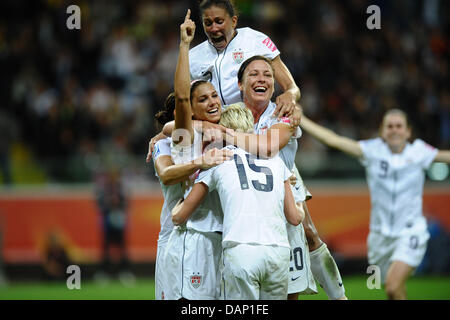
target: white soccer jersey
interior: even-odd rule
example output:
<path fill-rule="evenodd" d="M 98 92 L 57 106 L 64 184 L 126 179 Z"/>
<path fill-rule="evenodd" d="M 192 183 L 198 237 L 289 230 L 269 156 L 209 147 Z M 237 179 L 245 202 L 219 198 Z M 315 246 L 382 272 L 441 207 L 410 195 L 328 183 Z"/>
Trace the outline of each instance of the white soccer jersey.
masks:
<path fill-rule="evenodd" d="M 291 173 L 278 156 L 268 159 L 258 159 L 241 149 L 230 146 L 226 146 L 234 152 L 234 158 L 208 170 L 200 173 L 196 182 L 204 182 L 209 188 L 209 192 L 217 190 L 220 198 L 220 202 L 224 211 L 223 235 L 222 242 L 224 248 L 239 244 L 273 245 L 290 248 L 287 235 L 284 212 L 284 183 L 289 177 Z"/>
<path fill-rule="evenodd" d="M 198 45 L 190 50 L 189 55 L 191 79 L 201 79 L 211 81 L 221 98 L 223 105 L 235 103 L 241 101 L 240 93 L 237 76 L 241 63 L 251 57 L 257 55 L 261 55 L 271 60 L 278 56 L 280 53 L 269 37 L 262 33 L 247 27 L 236 29 L 237 35 L 233 38 L 222 52 L 218 52 L 212 44 L 207 40 Z"/>
<path fill-rule="evenodd" d="M 223 213 L 222 210 L 217 192 L 213 192 L 208 194 L 202 203 L 186 222 L 186 227 L 201 232 L 222 232 Z M 194 139 L 192 144 L 184 147 L 179 144 L 171 144 L 172 148 L 171 150 L 174 163 L 185 163 L 194 160 L 202 155 L 203 147 L 202 135 L 194 129 Z M 190 185 L 184 193 L 185 199 L 192 189 L 192 185 Z M 195 181 L 196 173 L 191 176 L 192 182 Z"/>
<path fill-rule="evenodd" d="M 158 239 L 158 245 L 164 245 L 167 241 L 173 228 L 171 212 L 177 201 L 183 197 L 183 191 L 180 183 L 173 185 L 166 186 L 160 181 L 161 186 L 164 199 L 163 207 L 162 208 L 160 219 L 161 228 Z M 171 138 L 167 138 L 158 141 L 155 145 L 153 156 L 154 164 L 158 157 L 165 155 L 171 156 L 171 149 L 170 147 L 172 140 Z M 159 180 L 159 178 L 155 169 L 155 173 Z"/>
<path fill-rule="evenodd" d="M 401 232 L 418 224 L 427 224 L 422 212 L 422 201 L 425 176 L 424 170 L 428 168 L 439 151 L 418 138 L 412 144 L 408 143 L 401 154 L 392 153 L 387 144 L 380 138 L 358 141 L 364 155 L 360 162 L 365 166 L 371 201 L 371 208 L 370 227 L 371 231 L 379 232 L 384 235 L 394 237 L 399 236 Z"/>
<path fill-rule="evenodd" d="M 183 146 L 180 144 L 174 144 L 172 140 L 171 145 L 171 153 L 174 164 L 179 164 L 186 163 L 195 159 L 201 156 L 203 151 L 202 145 L 203 145 L 202 137 L 201 133 L 194 129 L 193 130 L 194 138 L 193 143 L 188 146 Z M 183 139 L 185 138 L 184 134 L 188 134 L 188 130 L 178 129 L 176 130 L 183 130 L 180 135 L 183 135 Z"/>
<path fill-rule="evenodd" d="M 297 139 L 301 137 L 302 133 L 300 127 L 297 127 L 295 133 L 291 137 L 288 143 L 285 147 L 280 150 L 279 155 L 286 165 L 291 171 L 294 170 L 294 172 L 297 177 L 297 181 L 296 185 L 292 189 L 294 196 L 295 202 L 304 201 L 307 199 L 311 198 L 311 195 L 304 185 L 303 181 L 295 165 L 295 159 L 298 147 Z M 258 122 L 254 126 L 254 132 L 257 134 L 265 134 L 269 128 L 276 124 L 281 123 L 286 123 L 285 117 L 280 120 L 272 116 L 273 113 L 276 107 L 276 103 L 270 102 L 269 105 L 264 112 L 260 117 Z"/>
<path fill-rule="evenodd" d="M 288 143 L 284 148 L 280 150 L 279 155 L 289 169 L 293 171 L 295 164 L 295 158 L 297 151 L 298 146 L 297 139 L 301 137 L 302 133 L 300 127 L 297 127 L 295 133 L 291 137 Z M 278 120 L 277 117 L 272 116 L 276 107 L 276 103 L 270 102 L 268 106 L 264 112 L 260 117 L 258 122 L 254 126 L 254 130 L 255 134 L 265 134 L 269 128 L 276 124 L 281 123 L 286 123 L 284 119 Z"/>

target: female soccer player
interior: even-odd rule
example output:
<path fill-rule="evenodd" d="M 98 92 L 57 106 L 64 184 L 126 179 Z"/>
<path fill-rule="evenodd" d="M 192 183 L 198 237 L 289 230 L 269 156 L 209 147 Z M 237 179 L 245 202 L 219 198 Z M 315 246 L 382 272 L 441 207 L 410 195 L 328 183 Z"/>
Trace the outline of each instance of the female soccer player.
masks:
<path fill-rule="evenodd" d="M 191 65 L 190 69 L 192 79 L 201 79 L 211 81 L 218 92 L 224 105 L 242 101 L 236 79 L 237 72 L 242 62 L 255 55 L 261 55 L 271 60 L 275 75 L 275 79 L 284 92 L 277 97 L 275 114 L 286 115 L 292 115 L 296 103 L 300 98 L 300 91 L 291 74 L 281 59 L 279 51 L 269 37 L 262 33 L 250 28 L 236 28 L 238 19 L 235 8 L 230 0 L 205 0 L 200 3 L 199 7 L 204 31 L 208 39 L 189 51 Z M 294 125 L 298 124 L 299 118 L 297 118 Z"/>
<path fill-rule="evenodd" d="M 222 156 L 224 152 L 215 152 L 211 150 L 200 156 L 195 160 L 182 164 L 174 164 L 171 157 L 171 137 L 157 141 L 153 154 L 153 161 L 157 177 L 160 181 L 164 199 L 163 205 L 160 218 L 161 229 L 158 237 L 157 254 L 155 269 L 155 296 L 156 300 L 161 300 L 166 298 L 165 292 L 171 289 L 171 284 L 166 281 L 164 266 L 164 251 L 173 228 L 173 224 L 171 220 L 171 211 L 177 202 L 183 198 L 183 192 L 182 183 L 188 179 L 190 175 L 199 170 L 205 170 L 224 161 Z M 155 117 L 158 122 L 162 125 L 174 119 L 175 101 L 175 96 L 172 92 L 166 99 L 164 107 Z"/>
<path fill-rule="evenodd" d="M 231 146 L 227 146 L 234 154 L 233 161 L 228 161 L 213 169 L 201 172 L 192 190 L 184 201 L 179 203 L 172 211 L 172 218 L 175 224 L 183 223 L 191 214 L 209 192 L 217 189 L 224 215 L 222 243 L 223 249 L 222 298 L 227 300 L 244 299 L 286 299 L 288 290 L 288 277 L 290 246 L 285 225 L 285 220 L 294 225 L 300 224 L 305 214 L 301 206 L 296 205 L 289 181 L 291 173 L 279 156 L 266 159 L 258 158 L 242 149 Z M 253 132 L 253 118 L 249 109 L 239 105 L 230 105 L 222 114 L 220 123 L 226 127 L 245 132 Z"/>
<path fill-rule="evenodd" d="M 237 28 L 238 17 L 231 1 L 227 0 L 203 0 L 199 5 L 203 28 L 208 40 L 190 50 L 191 72 L 192 79 L 204 79 L 211 81 L 219 93 L 224 104 L 228 104 L 242 101 L 241 92 L 236 81 L 236 76 L 241 65 L 244 61 L 256 55 L 261 55 L 271 60 L 275 79 L 284 92 L 276 98 L 276 106 L 273 112 L 279 119 L 283 116 L 290 116 L 291 126 L 297 126 L 301 118 L 294 115 L 294 108 L 300 97 L 300 91 L 291 74 L 280 58 L 280 52 L 268 36 L 250 28 Z M 346 299 L 344 289 L 338 268 L 325 243 L 321 240 L 309 213 L 305 201 L 302 201 L 306 214 L 303 225 L 311 254 L 311 268 L 314 275 L 324 289 L 330 299 Z M 295 165 L 293 169 L 299 183 L 298 188 L 305 189 L 299 173 Z M 304 190 L 309 198 L 309 192 Z M 295 295 L 290 297 L 296 299 Z"/>
<path fill-rule="evenodd" d="M 208 40 L 190 50 L 189 57 L 192 61 L 190 65 L 190 71 L 193 79 L 210 80 L 216 87 L 223 102 L 230 103 L 242 100 L 236 79 L 236 75 L 243 61 L 255 55 L 262 55 L 271 60 L 275 78 L 285 92 L 276 98 L 276 106 L 273 112 L 281 118 L 281 115 L 292 115 L 290 118 L 292 126 L 297 126 L 300 117 L 293 113 L 295 103 L 300 97 L 300 92 L 289 71 L 281 60 L 279 51 L 270 39 L 265 35 L 249 28 L 236 29 L 237 19 L 233 5 L 227 0 L 205 0 L 200 5 L 203 27 Z M 311 251 L 311 268 L 314 275 L 322 286 L 327 294 L 332 299 L 345 299 L 345 292 L 337 266 L 326 245 L 321 240 L 307 209 L 306 202 L 302 202 L 306 213 L 303 225 L 309 246 L 307 250 Z M 295 188 L 304 189 L 303 183 L 296 167 L 294 166 L 294 172 L 299 182 Z M 156 137 L 149 142 L 149 156 L 151 152 Z M 315 292 L 315 284 L 311 283 L 311 290 Z M 302 190 L 309 198 L 310 196 L 307 190 Z M 298 255 L 299 259 L 310 260 L 305 255 L 302 259 Z M 305 277 L 292 276 L 300 280 Z M 303 268 L 302 264 L 298 264 L 298 269 Z M 333 266 L 331 270 L 326 266 Z M 223 126 L 218 128 L 223 130 Z"/>
<path fill-rule="evenodd" d="M 165 275 L 170 287 L 166 294 L 168 299 L 179 299 L 200 300 L 218 299 L 220 295 L 220 280 L 219 263 L 221 256 L 221 239 L 223 216 L 217 193 L 211 193 L 186 223 L 173 229 L 171 233 L 166 247 L 164 259 Z M 190 84 L 188 51 L 195 32 L 195 25 L 190 19 L 190 10 L 188 10 L 184 21 L 180 28 L 180 46 L 175 75 L 175 129 L 172 134 L 172 157 L 175 164 L 187 163 L 201 156 L 204 151 L 204 146 L 201 134 L 194 130 L 192 118 L 208 122 L 215 123 L 219 121 L 221 113 L 221 102 L 212 84 L 205 81 L 198 81 Z M 213 154 L 221 154 L 221 162 L 227 160 L 232 153 L 228 150 L 210 149 Z M 187 193 L 192 189 L 187 185 Z"/>
<path fill-rule="evenodd" d="M 422 213 L 422 201 L 425 176 L 424 171 L 434 161 L 450 163 L 450 150 L 437 150 L 418 138 L 412 143 L 407 142 L 411 136 L 411 129 L 405 113 L 398 109 L 393 109 L 386 112 L 380 127 L 380 137 L 373 139 L 357 141 L 338 135 L 303 116 L 301 123 L 302 128 L 323 143 L 360 159 L 362 164 L 366 169 L 366 173 L 371 199 L 370 231 L 367 242 L 369 263 L 380 267 L 386 293 L 389 299 L 407 299 L 405 283 L 413 271 L 421 262 L 425 253 L 429 237 L 426 220 Z"/>

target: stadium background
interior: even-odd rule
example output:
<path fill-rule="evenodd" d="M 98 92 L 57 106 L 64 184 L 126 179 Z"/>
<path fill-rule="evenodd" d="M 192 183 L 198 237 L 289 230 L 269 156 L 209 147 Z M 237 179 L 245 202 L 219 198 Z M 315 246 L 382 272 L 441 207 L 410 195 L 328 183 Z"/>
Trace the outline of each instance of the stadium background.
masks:
<path fill-rule="evenodd" d="M 102 233 L 95 193 L 99 177 L 114 171 L 120 171 L 130 202 L 126 239 L 133 272 L 139 280 L 153 276 L 162 195 L 152 164 L 145 164 L 148 140 L 158 132 L 153 119 L 172 87 L 178 47 L 179 27 L 187 8 L 191 8 L 197 25 L 196 44 L 205 39 L 198 17 L 196 1 L 122 1 L 5 0 L 0 3 L 0 165 L 0 283 L 11 293 L 17 281 L 42 281 L 42 260 L 49 234 L 57 234 L 73 262 L 82 266 L 83 276 L 90 280 L 100 266 Z M 450 149 L 449 41 L 449 2 L 436 0 L 420 1 L 274 1 L 238 0 L 239 27 L 249 26 L 268 34 L 280 50 L 282 58 L 292 73 L 302 92 L 302 102 L 306 114 L 316 121 L 348 137 L 363 139 L 376 136 L 382 113 L 393 106 L 405 109 L 411 118 L 414 135 L 441 149 Z M 321 236 L 328 244 L 344 276 L 367 277 L 366 247 L 370 202 L 363 169 L 356 160 L 323 146 L 305 134 L 300 140 L 297 164 L 313 196 L 308 206 Z M 431 236 L 426 257 L 418 271 L 419 275 L 438 277 L 444 284 L 445 299 L 449 299 L 450 254 L 447 248 L 450 243 L 450 182 L 447 165 L 435 165 L 427 173 L 424 200 L 424 212 L 428 219 Z M 75 4 L 81 8 L 81 30 L 70 30 L 66 28 L 67 6 Z M 381 30 L 368 30 L 366 7 L 376 3 L 381 9 Z M 0 298 L 8 298 L 8 291 L 0 291 Z"/>

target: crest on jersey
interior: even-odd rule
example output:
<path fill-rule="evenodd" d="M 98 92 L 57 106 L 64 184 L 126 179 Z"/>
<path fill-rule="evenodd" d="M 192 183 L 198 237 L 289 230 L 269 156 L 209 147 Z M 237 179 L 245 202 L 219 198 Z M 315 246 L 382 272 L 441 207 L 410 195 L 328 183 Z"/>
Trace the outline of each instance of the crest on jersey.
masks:
<path fill-rule="evenodd" d="M 193 288 L 197 289 L 202 283 L 203 278 L 202 275 L 198 274 L 194 274 L 190 276 L 190 284 L 191 284 Z"/>
<path fill-rule="evenodd" d="M 239 49 L 235 49 L 232 53 L 233 60 L 237 63 L 240 64 L 244 59 L 244 52 L 240 47 Z"/>

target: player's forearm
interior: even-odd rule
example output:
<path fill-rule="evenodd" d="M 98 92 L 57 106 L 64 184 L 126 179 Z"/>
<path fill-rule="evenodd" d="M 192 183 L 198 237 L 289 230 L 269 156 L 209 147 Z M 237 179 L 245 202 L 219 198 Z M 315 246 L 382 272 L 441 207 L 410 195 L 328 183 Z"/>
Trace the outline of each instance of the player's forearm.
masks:
<path fill-rule="evenodd" d="M 208 187 L 202 183 L 196 183 L 193 187 L 191 191 L 185 200 L 180 200 L 177 204 L 172 211 L 172 220 L 175 225 L 179 225 L 186 222 L 189 218 L 194 212 L 204 199 L 208 192 Z"/>
<path fill-rule="evenodd" d="M 174 90 L 179 99 L 190 99 L 190 82 L 189 59 L 189 45 L 184 43 L 180 43 L 179 49 L 179 53 L 176 67 L 174 83 Z"/>
<path fill-rule="evenodd" d="M 159 175 L 161 182 L 165 185 L 173 185 L 179 183 L 188 179 L 190 175 L 191 175 L 195 172 L 201 168 L 201 163 L 194 160 L 189 163 L 173 165 L 166 168 Z"/>
<path fill-rule="evenodd" d="M 177 64 L 175 74 L 174 87 L 176 103 L 175 106 L 176 111 L 175 122 L 175 128 L 180 128 L 191 129 L 191 117 L 190 98 L 190 83 L 189 62 L 189 58 L 188 54 L 189 50 L 189 45 L 185 43 L 181 42 Z"/>
<path fill-rule="evenodd" d="M 439 162 L 450 163 L 450 150 L 439 150 L 434 160 L 435 162 Z"/>
<path fill-rule="evenodd" d="M 315 123 L 303 115 L 302 119 L 300 124 L 301 128 L 323 143 L 328 146 L 349 154 L 356 157 L 362 157 L 362 151 L 358 143 L 352 139 L 340 136 L 335 133 L 329 129 Z"/>
<path fill-rule="evenodd" d="M 239 132 L 235 132 L 233 139 L 233 144 L 240 148 L 245 150 L 250 153 L 257 156 L 265 158 L 269 158 L 275 156 L 282 148 L 286 146 L 289 141 L 290 137 L 292 133 L 286 126 L 286 129 L 281 129 L 277 127 L 268 130 L 267 134 L 263 135 L 259 134 L 252 134 Z"/>
<path fill-rule="evenodd" d="M 187 210 L 184 207 L 184 201 L 182 198 L 175 206 L 172 210 L 172 221 L 174 225 L 180 225 L 186 222 L 188 218 Z"/>
<path fill-rule="evenodd" d="M 295 202 L 289 182 L 290 181 L 286 181 L 285 184 L 285 188 L 284 209 L 284 213 L 287 221 L 291 224 L 295 226 L 299 225 L 303 220 L 305 216 L 304 210 L 302 205 L 298 205 Z"/>
<path fill-rule="evenodd" d="M 337 136 L 334 132 L 313 122 L 310 120 L 305 116 L 303 116 L 300 125 L 302 129 L 303 129 L 317 139 L 328 146 L 332 147 L 333 141 L 334 140 L 336 140 Z"/>
<path fill-rule="evenodd" d="M 285 92 L 290 93 L 293 98 L 296 101 L 294 102 L 299 102 L 301 95 L 300 89 L 298 87 L 293 80 L 284 91 Z"/>
<path fill-rule="evenodd" d="M 278 56 L 272 60 L 272 65 L 274 69 L 275 73 L 275 79 L 282 89 L 283 93 L 287 93 L 291 94 L 293 99 L 298 102 L 301 96 L 301 93 L 299 88 L 296 84 L 294 79 L 292 75 L 287 67 L 281 59 L 280 56 Z"/>
<path fill-rule="evenodd" d="M 235 132 L 235 135 L 233 139 L 233 144 L 238 147 L 245 150 L 253 155 L 265 158 L 270 158 L 273 154 L 275 148 L 271 147 L 276 143 L 271 143 L 269 137 L 265 135 L 249 134 L 250 133 Z"/>

